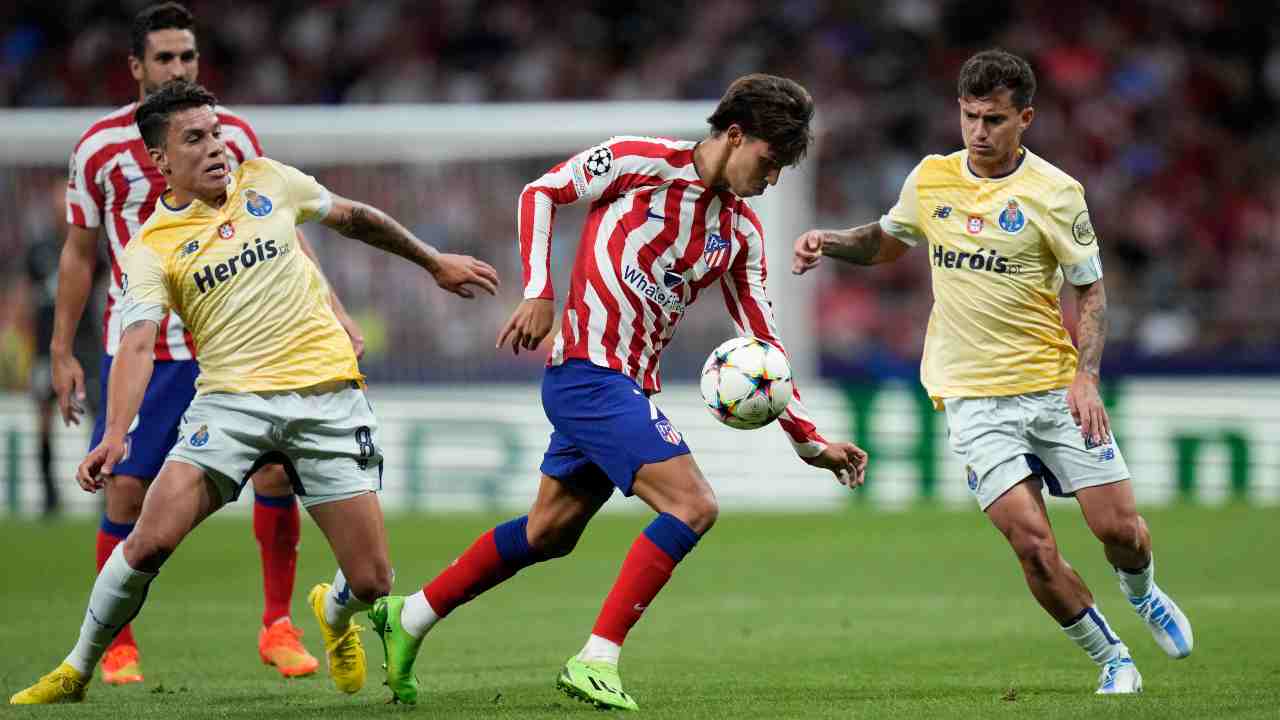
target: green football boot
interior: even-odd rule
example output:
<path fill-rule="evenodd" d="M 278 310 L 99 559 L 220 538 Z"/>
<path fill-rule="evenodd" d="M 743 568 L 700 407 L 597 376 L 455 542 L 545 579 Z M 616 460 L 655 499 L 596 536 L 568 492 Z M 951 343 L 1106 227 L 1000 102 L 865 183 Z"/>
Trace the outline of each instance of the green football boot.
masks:
<path fill-rule="evenodd" d="M 421 638 L 415 639 L 405 631 L 400 620 L 405 600 L 405 596 L 388 596 L 376 600 L 368 615 L 383 645 L 387 678 L 385 683 L 393 693 L 392 703 L 416 704 L 419 690 L 419 683 L 413 672 L 416 659 L 422 642 Z"/>
<path fill-rule="evenodd" d="M 569 696 L 603 709 L 639 710 L 638 705 L 632 697 L 623 691 L 618 669 L 616 664 L 602 661 L 585 662 L 573 656 L 566 661 L 556 681 L 559 690 Z"/>

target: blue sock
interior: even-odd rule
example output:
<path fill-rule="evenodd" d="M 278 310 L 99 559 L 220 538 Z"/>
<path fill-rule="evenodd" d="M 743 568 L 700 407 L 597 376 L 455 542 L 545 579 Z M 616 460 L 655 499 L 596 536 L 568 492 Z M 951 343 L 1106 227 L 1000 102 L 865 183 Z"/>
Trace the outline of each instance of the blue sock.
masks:
<path fill-rule="evenodd" d="M 644 529 L 644 535 L 677 563 L 681 561 L 696 545 L 701 537 L 681 520 L 668 513 L 661 513 Z"/>
<path fill-rule="evenodd" d="M 540 561 L 544 559 L 529 545 L 527 533 L 528 516 L 524 515 L 496 526 L 493 531 L 493 535 L 495 544 L 504 564 L 512 571 L 516 571 Z"/>

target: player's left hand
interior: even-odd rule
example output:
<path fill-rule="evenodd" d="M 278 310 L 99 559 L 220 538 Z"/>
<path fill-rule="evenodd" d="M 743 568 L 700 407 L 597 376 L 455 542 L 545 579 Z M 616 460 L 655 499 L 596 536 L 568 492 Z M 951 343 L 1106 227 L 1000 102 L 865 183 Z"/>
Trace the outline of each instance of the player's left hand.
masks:
<path fill-rule="evenodd" d="M 474 297 L 474 292 L 467 286 L 476 286 L 494 296 L 500 281 L 496 270 L 487 263 L 467 255 L 449 254 L 442 253 L 435 256 L 435 265 L 431 272 L 442 289 L 468 299 Z"/>
<path fill-rule="evenodd" d="M 1080 428 L 1084 439 L 1098 445 L 1111 438 L 1111 433 L 1108 415 L 1099 395 L 1097 375 L 1078 371 L 1067 393 L 1067 403 L 1073 419 Z"/>
<path fill-rule="evenodd" d="M 868 456 L 866 452 L 852 443 L 831 443 L 818 455 L 803 460 L 809 465 L 830 470 L 841 484 L 852 490 L 864 484 Z"/>
<path fill-rule="evenodd" d="M 811 230 L 798 237 L 794 244 L 794 252 L 792 270 L 793 274 L 801 275 L 818 266 L 821 261 L 824 232 L 820 230 Z"/>
<path fill-rule="evenodd" d="M 124 458 L 127 453 L 127 439 L 123 438 L 116 440 L 104 437 L 100 444 L 91 451 L 78 467 L 76 478 L 80 486 L 86 491 L 92 493 L 105 487 L 106 482 L 105 478 L 113 473 L 114 466 Z"/>

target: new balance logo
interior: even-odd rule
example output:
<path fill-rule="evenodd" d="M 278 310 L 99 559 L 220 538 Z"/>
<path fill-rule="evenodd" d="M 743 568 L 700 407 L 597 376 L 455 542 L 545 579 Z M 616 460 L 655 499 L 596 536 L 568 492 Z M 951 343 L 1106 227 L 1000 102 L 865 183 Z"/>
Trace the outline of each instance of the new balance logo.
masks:
<path fill-rule="evenodd" d="M 949 206 L 939 205 L 932 211 L 932 217 L 938 219 L 946 219 L 950 214 L 953 209 Z"/>

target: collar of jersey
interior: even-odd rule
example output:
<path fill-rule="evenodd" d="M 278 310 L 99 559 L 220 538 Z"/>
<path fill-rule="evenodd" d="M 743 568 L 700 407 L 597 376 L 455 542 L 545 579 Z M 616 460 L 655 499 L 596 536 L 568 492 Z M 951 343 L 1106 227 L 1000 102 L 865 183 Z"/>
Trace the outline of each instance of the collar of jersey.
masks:
<path fill-rule="evenodd" d="M 172 191 L 167 189 L 160 197 L 159 205 L 165 210 L 171 213 L 178 214 L 184 214 L 191 210 L 198 200 L 194 198 L 186 204 L 180 207 L 176 207 L 172 206 L 167 202 L 167 198 Z M 223 207 L 230 203 L 237 186 L 235 172 L 228 176 L 227 191 L 227 200 Z M 216 212 L 220 209 L 205 205 L 204 206 Z"/>
<path fill-rule="evenodd" d="M 966 148 L 963 152 L 963 167 L 965 175 L 969 180 L 980 182 L 997 182 L 1006 180 L 1018 174 L 1026 166 L 1026 162 L 1031 154 L 1029 149 L 1024 146 L 1020 148 L 1021 154 L 1018 163 L 1013 170 L 1003 175 L 992 177 L 982 177 L 975 174 L 969 164 L 969 153 Z"/>

